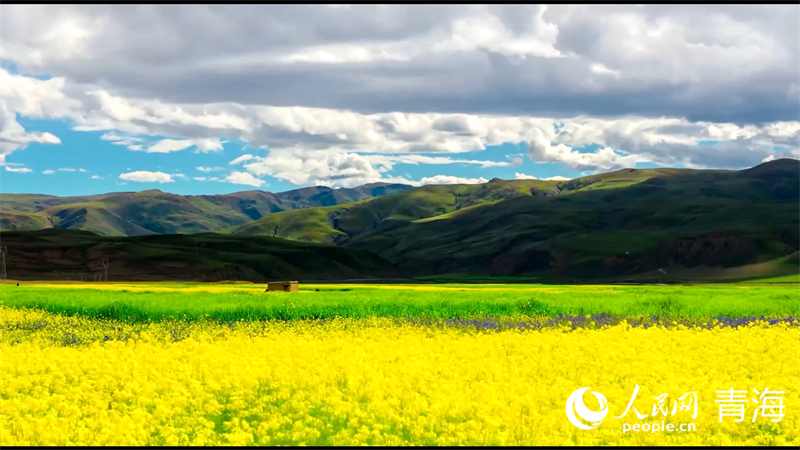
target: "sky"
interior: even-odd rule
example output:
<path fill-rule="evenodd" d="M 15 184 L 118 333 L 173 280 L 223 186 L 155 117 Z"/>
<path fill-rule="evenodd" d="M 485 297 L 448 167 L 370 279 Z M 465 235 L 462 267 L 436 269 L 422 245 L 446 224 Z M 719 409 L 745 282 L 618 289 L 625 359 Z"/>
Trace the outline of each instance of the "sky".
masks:
<path fill-rule="evenodd" d="M 0 22 L 0 192 L 75 195 L 154 189 L 181 194 L 214 194 L 256 189 L 278 192 L 308 186 L 350 187 L 375 182 L 423 184 L 482 183 L 494 178 L 564 179 L 625 168 L 663 167 L 741 169 L 779 158 L 800 158 L 800 8 L 796 5 L 57 5 L 1 5 Z"/>

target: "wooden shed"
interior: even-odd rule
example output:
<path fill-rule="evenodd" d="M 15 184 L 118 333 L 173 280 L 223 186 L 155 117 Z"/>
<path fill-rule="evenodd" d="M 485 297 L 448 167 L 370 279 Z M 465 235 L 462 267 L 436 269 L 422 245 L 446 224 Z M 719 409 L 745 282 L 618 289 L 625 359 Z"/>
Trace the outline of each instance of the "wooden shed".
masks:
<path fill-rule="evenodd" d="M 274 291 L 291 292 L 298 292 L 298 281 L 278 281 L 274 282 L 268 282 L 268 286 L 266 292 Z"/>

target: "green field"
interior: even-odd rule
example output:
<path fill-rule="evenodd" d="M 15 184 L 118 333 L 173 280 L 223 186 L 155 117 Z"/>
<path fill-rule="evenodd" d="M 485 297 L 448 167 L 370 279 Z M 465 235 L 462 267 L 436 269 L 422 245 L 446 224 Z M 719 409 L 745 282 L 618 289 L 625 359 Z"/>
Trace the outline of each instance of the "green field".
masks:
<path fill-rule="evenodd" d="M 255 320 L 279 320 L 376 317 L 445 319 L 520 316 L 546 316 L 588 314 L 606 314 L 625 317 L 691 318 L 714 317 L 800 316 L 797 285 L 661 286 L 572 286 L 509 284 L 462 285 L 458 284 L 422 285 L 303 285 L 299 293 L 264 293 L 264 285 L 232 284 L 129 283 L 125 284 L 98 284 L 92 289 L 80 284 L 2 285 L 2 306 L 40 309 L 53 313 L 112 319 L 129 322 L 155 321 L 172 319 Z"/>

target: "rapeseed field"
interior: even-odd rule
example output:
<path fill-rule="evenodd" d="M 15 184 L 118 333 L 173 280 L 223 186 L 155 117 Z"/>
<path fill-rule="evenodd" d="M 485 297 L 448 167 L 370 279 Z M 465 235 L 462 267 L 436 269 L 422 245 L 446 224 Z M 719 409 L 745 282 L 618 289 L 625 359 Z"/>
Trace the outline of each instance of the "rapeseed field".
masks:
<path fill-rule="evenodd" d="M 72 292 L 89 292 L 52 287 L 11 296 L 5 288 L 0 313 L 0 441 L 5 445 L 704 445 L 800 445 L 800 324 L 797 314 L 782 304 L 785 291 L 764 291 L 766 315 L 746 315 L 747 305 L 712 301 L 716 310 L 700 304 L 693 314 L 674 314 L 692 310 L 673 293 L 650 297 L 662 308 L 632 315 L 636 304 L 646 311 L 647 299 L 620 300 L 605 310 L 587 300 L 584 314 L 576 314 L 572 303 L 559 304 L 560 292 L 533 299 L 541 305 L 554 305 L 550 313 L 521 308 L 531 298 L 509 296 L 499 303 L 488 300 L 478 309 L 443 308 L 448 296 L 431 300 L 433 314 L 425 314 L 418 298 L 409 302 L 420 307 L 392 315 L 390 307 L 367 309 L 364 314 L 309 317 L 226 317 L 218 297 L 202 297 L 202 304 L 187 308 L 192 293 L 177 310 L 153 306 L 154 295 L 179 295 L 171 292 L 124 293 L 109 302 L 82 312 Z M 313 293 L 275 295 L 282 308 L 342 312 L 324 305 L 356 290 L 302 304 Z M 582 430 L 567 418 L 568 397 L 584 386 L 590 389 L 579 403 L 591 412 L 608 411 L 599 421 L 589 413 Z M 137 304 L 142 315 L 118 318 L 102 307 Z M 743 391 L 744 403 L 727 404 L 720 400 L 728 390 Z M 627 298 L 627 290 L 605 287 L 603 295 Z M 211 313 L 182 316 L 181 311 L 195 313 L 205 304 Z M 671 423 L 677 431 L 663 430 Z"/>

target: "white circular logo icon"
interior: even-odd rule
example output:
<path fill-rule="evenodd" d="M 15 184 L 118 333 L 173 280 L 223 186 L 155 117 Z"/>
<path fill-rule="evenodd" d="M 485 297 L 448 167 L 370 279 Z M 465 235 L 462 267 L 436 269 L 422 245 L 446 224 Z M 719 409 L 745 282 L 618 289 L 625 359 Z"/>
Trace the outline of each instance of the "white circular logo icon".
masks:
<path fill-rule="evenodd" d="M 601 393 L 592 391 L 591 392 L 599 402 L 601 410 L 597 411 L 589 410 L 584 403 L 583 398 L 584 393 L 590 390 L 590 387 L 584 387 L 573 392 L 568 398 L 566 404 L 566 414 L 568 419 L 572 424 L 581 429 L 590 430 L 598 427 L 601 423 L 608 413 L 608 404 L 606 399 Z M 583 424 L 579 418 L 590 424 L 590 425 Z"/>

